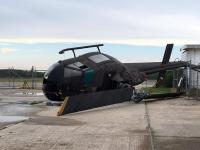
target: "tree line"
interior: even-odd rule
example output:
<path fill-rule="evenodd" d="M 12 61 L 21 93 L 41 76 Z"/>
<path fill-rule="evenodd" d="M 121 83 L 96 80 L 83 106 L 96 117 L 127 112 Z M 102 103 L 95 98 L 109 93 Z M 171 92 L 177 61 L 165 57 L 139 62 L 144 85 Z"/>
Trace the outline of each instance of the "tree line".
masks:
<path fill-rule="evenodd" d="M 0 69 L 0 78 L 5 78 L 14 77 L 18 77 L 27 78 L 32 77 L 32 75 L 35 77 L 42 78 L 44 76 L 44 72 L 35 72 L 35 71 L 33 72 L 29 70 L 25 70 L 13 69 L 15 70 L 11 69 Z"/>

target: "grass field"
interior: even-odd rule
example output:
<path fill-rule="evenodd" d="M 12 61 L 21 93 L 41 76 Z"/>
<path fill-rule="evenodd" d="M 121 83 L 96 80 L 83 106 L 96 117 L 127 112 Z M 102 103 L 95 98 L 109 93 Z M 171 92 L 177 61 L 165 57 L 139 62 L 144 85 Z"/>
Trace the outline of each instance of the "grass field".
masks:
<path fill-rule="evenodd" d="M 3 88 L 11 87 L 12 88 L 19 88 L 28 89 L 34 87 L 36 89 L 41 89 L 42 87 L 43 79 L 41 78 L 34 78 L 34 81 L 36 82 L 33 83 L 31 78 L 16 78 L 12 79 L 8 78 L 0 78 L 0 87 Z"/>
<path fill-rule="evenodd" d="M 157 94 L 170 93 L 175 92 L 175 89 L 171 88 L 162 87 L 158 88 L 150 87 L 145 88 L 147 87 L 141 89 L 144 90 L 146 92 L 153 94 Z"/>
<path fill-rule="evenodd" d="M 32 78 L 13 78 L 15 79 L 9 78 L 0 78 L 0 82 L 10 82 L 8 81 L 13 82 L 13 81 L 16 82 L 25 82 L 23 81 L 31 82 L 32 80 Z M 43 78 L 35 78 L 33 79 L 37 82 L 42 82 L 43 80 Z"/>

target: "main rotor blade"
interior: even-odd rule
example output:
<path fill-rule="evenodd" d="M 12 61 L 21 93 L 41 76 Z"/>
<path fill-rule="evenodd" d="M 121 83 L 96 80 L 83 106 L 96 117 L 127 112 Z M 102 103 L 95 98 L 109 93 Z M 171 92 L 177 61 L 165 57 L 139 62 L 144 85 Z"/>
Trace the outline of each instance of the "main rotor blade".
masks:
<path fill-rule="evenodd" d="M 169 63 L 169 62 L 171 55 L 173 47 L 173 44 L 167 44 L 163 58 L 161 68 L 163 64 L 164 65 L 168 63 Z M 164 79 L 166 72 L 166 70 L 162 71 L 159 72 L 159 73 L 155 87 L 159 87 Z"/>

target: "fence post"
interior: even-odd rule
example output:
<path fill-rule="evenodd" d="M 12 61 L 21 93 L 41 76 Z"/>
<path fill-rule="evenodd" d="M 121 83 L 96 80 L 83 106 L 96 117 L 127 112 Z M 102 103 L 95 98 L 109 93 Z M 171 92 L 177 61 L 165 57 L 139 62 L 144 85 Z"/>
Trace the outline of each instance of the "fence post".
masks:
<path fill-rule="evenodd" d="M 10 66 L 8 70 L 9 72 L 9 87 L 11 87 L 11 71 Z"/>
<path fill-rule="evenodd" d="M 14 67 L 12 67 L 12 80 L 13 84 L 12 87 L 14 90 L 15 85 L 15 81 L 14 72 Z"/>
<path fill-rule="evenodd" d="M 186 93 L 187 98 L 189 96 L 188 91 L 188 64 L 186 68 L 185 67 L 186 77 L 185 87 Z"/>
<path fill-rule="evenodd" d="M 34 89 L 34 66 L 32 66 L 31 70 L 32 82 L 32 89 Z"/>
<path fill-rule="evenodd" d="M 35 75 L 35 89 L 37 89 L 37 73 L 36 66 L 34 71 Z"/>
<path fill-rule="evenodd" d="M 197 100 L 199 100 L 199 72 L 197 70 L 197 90 L 196 88 L 197 92 L 196 94 L 197 96 Z"/>

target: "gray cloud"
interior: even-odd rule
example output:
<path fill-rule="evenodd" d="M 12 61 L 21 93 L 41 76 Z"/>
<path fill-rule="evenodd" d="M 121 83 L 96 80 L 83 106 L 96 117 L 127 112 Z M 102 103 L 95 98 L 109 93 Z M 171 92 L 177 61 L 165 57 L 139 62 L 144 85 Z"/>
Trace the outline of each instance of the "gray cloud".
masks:
<path fill-rule="evenodd" d="M 137 0 L 123 0 L 125 1 L 113 0 L 106 1 L 98 0 L 42 0 L 44 1 L 36 0 L 20 0 L 16 1 L 10 0 L 0 0 L 0 16 L 1 22 L 0 27 L 0 38 L 68 38 L 91 39 L 134 39 L 141 38 L 152 39 L 150 38 L 159 39 L 166 38 L 189 39 L 199 39 L 200 33 L 199 27 L 200 23 L 198 18 L 200 17 L 199 6 L 200 2 L 193 0 L 189 1 L 187 0 L 177 1 L 170 0 L 166 1 L 156 0 L 149 1 L 145 0 L 135 1 Z"/>

